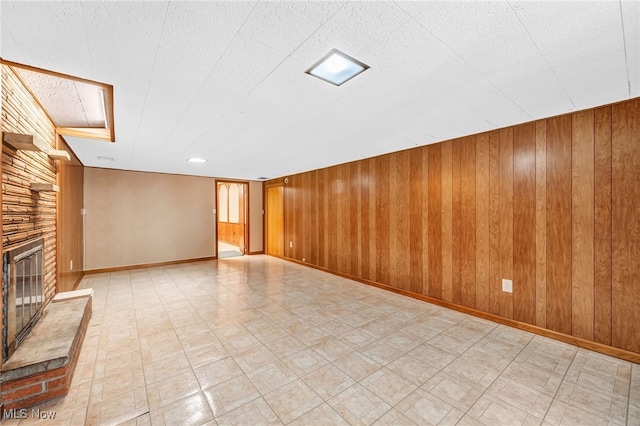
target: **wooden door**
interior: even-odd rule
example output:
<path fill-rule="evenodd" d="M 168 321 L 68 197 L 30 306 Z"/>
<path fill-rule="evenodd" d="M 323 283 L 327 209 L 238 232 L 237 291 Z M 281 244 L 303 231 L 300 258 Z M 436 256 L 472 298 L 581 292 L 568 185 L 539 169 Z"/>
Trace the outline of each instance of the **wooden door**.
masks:
<path fill-rule="evenodd" d="M 266 196 L 266 254 L 274 256 L 284 256 L 284 210 L 283 185 L 267 187 Z"/>

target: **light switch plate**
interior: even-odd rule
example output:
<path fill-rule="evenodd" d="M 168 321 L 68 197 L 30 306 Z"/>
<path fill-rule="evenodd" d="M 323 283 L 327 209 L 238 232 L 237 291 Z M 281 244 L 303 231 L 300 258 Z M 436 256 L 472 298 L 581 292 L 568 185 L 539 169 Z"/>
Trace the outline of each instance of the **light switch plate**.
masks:
<path fill-rule="evenodd" d="M 502 282 L 502 291 L 505 292 L 512 293 L 513 291 L 513 287 L 512 280 L 507 279 L 503 279 Z"/>

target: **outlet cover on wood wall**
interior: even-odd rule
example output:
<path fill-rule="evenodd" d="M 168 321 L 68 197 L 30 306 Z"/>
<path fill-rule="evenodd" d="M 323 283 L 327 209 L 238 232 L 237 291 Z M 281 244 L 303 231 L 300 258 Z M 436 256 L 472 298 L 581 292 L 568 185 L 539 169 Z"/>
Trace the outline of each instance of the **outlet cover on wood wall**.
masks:
<path fill-rule="evenodd" d="M 513 291 L 513 289 L 512 280 L 504 279 L 502 281 L 502 291 L 505 292 L 512 293 Z"/>

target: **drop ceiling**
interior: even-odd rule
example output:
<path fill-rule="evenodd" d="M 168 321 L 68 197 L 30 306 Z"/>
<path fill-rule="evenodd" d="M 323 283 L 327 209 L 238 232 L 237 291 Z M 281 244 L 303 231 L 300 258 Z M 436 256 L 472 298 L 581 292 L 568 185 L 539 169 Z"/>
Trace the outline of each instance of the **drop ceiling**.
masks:
<path fill-rule="evenodd" d="M 66 136 L 67 141 L 86 166 L 248 179 L 280 176 L 359 159 L 640 96 L 640 3 L 636 1 L 564 2 L 560 1 L 426 2 L 196 2 L 21 2 L 1 1 L 1 54 L 2 59 L 114 85 L 115 143 Z M 368 71 L 337 88 L 303 72 L 334 47 L 371 66 Z M 207 158 L 204 164 L 187 163 L 189 157 Z"/>

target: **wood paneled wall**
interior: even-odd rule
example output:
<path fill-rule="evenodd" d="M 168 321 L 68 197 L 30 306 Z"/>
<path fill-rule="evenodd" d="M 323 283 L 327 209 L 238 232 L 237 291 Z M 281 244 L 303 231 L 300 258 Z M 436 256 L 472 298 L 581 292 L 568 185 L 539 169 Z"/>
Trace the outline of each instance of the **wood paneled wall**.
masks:
<path fill-rule="evenodd" d="M 244 237 L 243 229 L 244 225 L 243 224 L 223 222 L 218 222 L 218 240 L 239 247 L 243 245 L 243 241 Z"/>
<path fill-rule="evenodd" d="M 31 192 L 30 182 L 56 183 L 56 165 L 44 152 L 17 150 L 3 143 L 2 152 L 2 244 L 3 252 L 40 236 L 44 237 L 45 299 L 49 300 L 55 295 L 56 286 L 56 192 Z M 2 63 L 2 131 L 34 135 L 53 150 L 56 146 L 55 127 L 46 114 L 10 68 Z"/>
<path fill-rule="evenodd" d="M 58 291 L 69 291 L 74 289 L 82 278 L 84 269 L 83 236 L 84 229 L 81 211 L 84 205 L 83 200 L 84 168 L 63 139 L 58 137 L 58 149 L 66 150 L 71 156 L 71 162 L 57 162 L 59 192 L 58 199 Z"/>
<path fill-rule="evenodd" d="M 285 229 L 285 256 L 344 274 L 365 279 L 584 339 L 640 353 L 640 131 L 640 98 L 625 102 L 556 117 L 292 176 L 284 187 Z M 513 279 L 513 293 L 502 292 L 502 279 Z"/>

